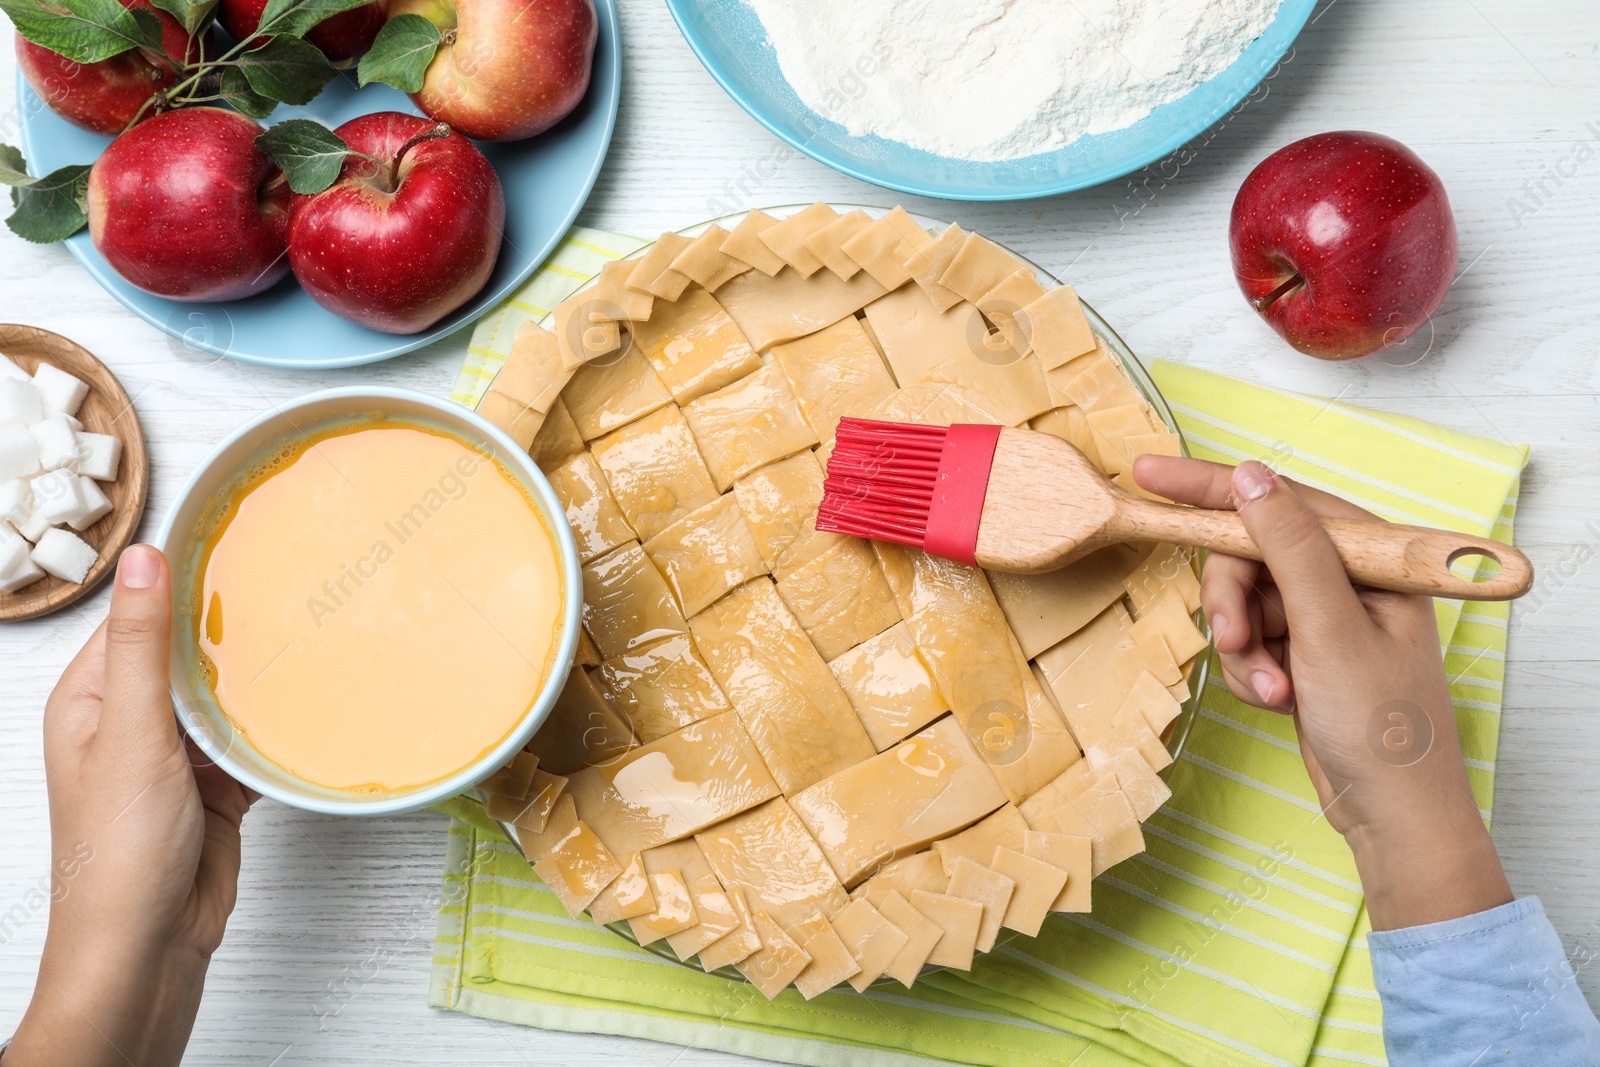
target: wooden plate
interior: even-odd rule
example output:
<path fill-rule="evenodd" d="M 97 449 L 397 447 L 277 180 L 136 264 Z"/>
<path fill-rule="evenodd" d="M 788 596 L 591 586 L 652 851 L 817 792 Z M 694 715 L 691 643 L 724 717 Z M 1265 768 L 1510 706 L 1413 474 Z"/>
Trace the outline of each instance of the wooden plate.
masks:
<path fill-rule="evenodd" d="M 101 484 L 113 506 L 112 512 L 80 534 L 100 555 L 81 585 L 48 576 L 12 594 L 0 593 L 0 622 L 35 618 L 66 607 L 88 594 L 112 572 L 120 552 L 132 541 L 144 509 L 149 477 L 148 451 L 133 402 L 112 371 L 87 350 L 56 333 L 30 326 L 0 323 L 0 350 L 31 375 L 39 364 L 47 362 L 89 384 L 90 392 L 76 416 L 87 431 L 119 437 L 124 450 L 116 482 Z"/>

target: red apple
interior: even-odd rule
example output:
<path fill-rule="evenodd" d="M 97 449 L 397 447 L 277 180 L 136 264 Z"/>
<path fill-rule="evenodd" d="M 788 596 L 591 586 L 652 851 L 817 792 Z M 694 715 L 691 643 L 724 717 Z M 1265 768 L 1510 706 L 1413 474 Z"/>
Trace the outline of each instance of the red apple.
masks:
<path fill-rule="evenodd" d="M 140 47 L 92 64 L 81 64 L 17 35 L 15 44 L 20 69 L 32 88 L 50 108 L 75 125 L 99 134 L 114 135 L 123 131 L 143 109 L 147 118 L 157 110 L 144 107 L 154 94 L 173 85 L 177 77 L 172 62 Z M 186 63 L 198 58 L 198 39 L 191 41 L 179 21 L 152 6 L 147 0 L 118 0 L 124 7 L 154 11 L 162 26 L 162 47 L 170 58 Z"/>
<path fill-rule="evenodd" d="M 316 24 L 305 36 L 305 40 L 318 48 L 335 64 L 346 63 L 367 51 L 386 20 L 386 0 L 373 0 L 365 5 L 333 15 Z M 221 0 L 217 10 L 217 20 L 229 34 L 240 42 L 254 37 L 268 0 Z"/>
<path fill-rule="evenodd" d="M 436 24 L 445 37 L 426 71 L 423 88 L 411 98 L 427 114 L 472 137 L 492 141 L 520 140 L 544 132 L 573 111 L 588 89 L 599 24 L 592 0 L 391 0 L 390 17 L 406 13 L 420 14 Z"/>
<path fill-rule="evenodd" d="M 96 248 L 122 277 L 147 292 L 182 301 L 219 301 L 247 297 L 268 288 L 287 274 L 286 237 L 290 193 L 280 172 L 254 143 L 262 127 L 238 113 L 215 108 L 185 108 L 148 119 L 115 139 L 91 167 L 87 190 L 89 231 Z"/>
<path fill-rule="evenodd" d="M 1297 350 L 1324 360 L 1354 359 L 1400 343 L 1420 328 L 1439 307 L 1453 279 L 1458 253 L 1457 234 L 1446 192 L 1437 174 L 1406 146 L 1380 134 L 1345 131 L 1315 135 L 1288 145 L 1269 156 L 1248 175 L 1233 204 L 1230 225 L 1231 259 L 1239 286 L 1261 316 Z"/>
<path fill-rule="evenodd" d="M 505 220 L 505 201 L 499 178 L 481 151 L 464 136 L 439 123 L 396 112 L 380 112 L 354 118 L 334 131 L 355 151 L 386 162 L 380 165 L 358 155 L 348 157 L 336 181 L 321 193 L 293 196 L 288 230 L 289 260 L 299 284 L 324 308 L 373 330 L 399 334 L 420 332 L 476 295 L 487 281 L 498 256 Z"/>

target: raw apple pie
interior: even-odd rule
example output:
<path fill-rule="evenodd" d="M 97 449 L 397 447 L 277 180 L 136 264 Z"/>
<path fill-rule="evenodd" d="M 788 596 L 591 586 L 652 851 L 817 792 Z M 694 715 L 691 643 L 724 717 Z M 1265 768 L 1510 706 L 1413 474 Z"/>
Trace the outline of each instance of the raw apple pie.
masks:
<path fill-rule="evenodd" d="M 483 785 L 491 815 L 515 827 L 523 851 L 567 910 L 605 925 L 627 920 L 640 944 L 665 939 L 680 959 L 737 968 L 769 998 L 791 983 L 807 998 L 846 981 L 859 990 L 886 975 L 909 986 L 925 965 L 965 968 L 1007 928 L 1032 936 L 1050 911 L 1089 911 L 1091 878 L 1144 848 L 1140 825 L 1170 795 L 1158 772 L 1172 760 L 1162 737 L 1178 717 L 1206 638 L 1195 625 L 1199 588 L 1191 558 L 1172 546 L 1115 545 L 1052 575 L 993 575 L 902 547 L 819 532 L 813 524 L 835 428 L 841 417 L 1026 425 L 1070 440 L 1129 492 L 1135 455 L 1179 452 L 1181 444 L 1092 327 L 1072 287 L 1045 288 L 1035 270 L 995 243 L 954 225 L 932 235 L 899 207 L 877 218 L 816 204 L 781 220 L 753 210 L 730 231 L 714 224 L 691 238 L 668 232 L 637 258 L 614 263 L 540 325 L 524 325 L 480 409 L 531 451 L 563 502 L 583 560 L 585 634 L 560 703 L 523 754 Z"/>

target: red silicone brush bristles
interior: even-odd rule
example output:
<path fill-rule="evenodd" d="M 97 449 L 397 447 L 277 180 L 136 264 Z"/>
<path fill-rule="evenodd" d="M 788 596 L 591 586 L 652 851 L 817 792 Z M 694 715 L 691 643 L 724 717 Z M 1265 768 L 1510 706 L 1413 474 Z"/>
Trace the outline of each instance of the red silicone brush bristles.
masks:
<path fill-rule="evenodd" d="M 874 421 L 846 417 L 837 425 L 835 449 L 828 461 L 823 497 L 816 519 L 817 530 L 891 541 L 921 547 L 924 540 L 941 458 L 947 433 L 947 427 Z"/>
<path fill-rule="evenodd" d="M 972 565 L 989 473 L 1000 429 L 996 426 L 956 425 L 949 427 L 874 421 L 846 417 L 837 426 L 835 448 L 829 460 L 823 498 L 815 523 L 817 530 L 898 542 Z"/>

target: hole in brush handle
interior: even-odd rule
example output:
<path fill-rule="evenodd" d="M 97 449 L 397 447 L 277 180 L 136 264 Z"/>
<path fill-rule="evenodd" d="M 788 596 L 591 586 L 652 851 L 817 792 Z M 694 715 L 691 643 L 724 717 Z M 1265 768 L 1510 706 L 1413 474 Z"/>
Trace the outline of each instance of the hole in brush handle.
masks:
<path fill-rule="evenodd" d="M 1460 560 L 1468 556 L 1481 556 L 1500 566 L 1503 562 L 1497 552 L 1485 546 L 1473 546 L 1460 547 L 1452 551 L 1446 559 L 1446 567 L 1452 567 Z"/>
<path fill-rule="evenodd" d="M 1473 600 L 1512 600 L 1526 593 L 1532 584 L 1532 566 L 1523 553 L 1508 545 L 1451 531 L 1421 527 L 1409 527 L 1403 548 L 1393 579 L 1406 588 L 1441 596 Z M 1472 574 L 1460 573 L 1459 563 L 1474 559 L 1479 561 Z"/>

